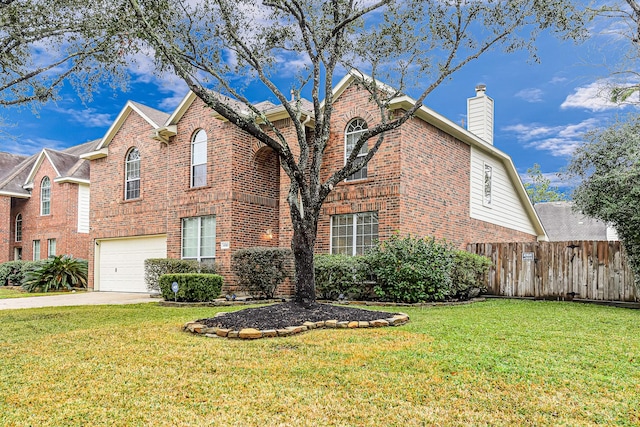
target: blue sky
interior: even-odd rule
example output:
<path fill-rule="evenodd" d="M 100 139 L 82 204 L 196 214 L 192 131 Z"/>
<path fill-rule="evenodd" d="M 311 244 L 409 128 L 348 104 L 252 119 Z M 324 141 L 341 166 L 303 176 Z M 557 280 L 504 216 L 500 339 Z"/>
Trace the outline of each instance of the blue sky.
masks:
<path fill-rule="evenodd" d="M 565 186 L 556 179 L 556 172 L 565 167 L 573 150 L 580 142 L 584 132 L 595 127 L 606 126 L 615 116 L 636 111 L 634 106 L 616 106 L 607 102 L 600 92 L 621 54 L 627 47 L 625 41 L 611 34 L 607 23 L 592 28 L 593 38 L 582 44 L 561 40 L 545 35 L 538 41 L 539 64 L 531 63 L 526 53 L 506 54 L 499 52 L 491 52 L 455 74 L 426 99 L 425 105 L 457 123 L 466 121 L 466 99 L 475 95 L 475 85 L 482 83 L 487 86 L 487 95 L 495 100 L 495 146 L 511 156 L 522 177 L 534 163 L 540 164 L 542 171 L 558 185 Z M 62 100 L 42 106 L 35 115 L 28 107 L 0 109 L 0 115 L 8 125 L 0 133 L 0 151 L 22 154 L 32 154 L 46 148 L 60 149 L 102 137 L 126 102 L 130 99 L 169 113 L 175 108 L 186 93 L 186 86 L 175 77 L 168 75 L 158 77 L 153 74 L 153 64 L 149 61 L 143 61 L 130 71 L 132 78 L 129 91 L 124 93 L 105 87 L 96 92 L 91 102 L 82 102 L 70 87 L 62 91 Z M 260 94 L 256 94 L 256 102 L 261 101 Z"/>

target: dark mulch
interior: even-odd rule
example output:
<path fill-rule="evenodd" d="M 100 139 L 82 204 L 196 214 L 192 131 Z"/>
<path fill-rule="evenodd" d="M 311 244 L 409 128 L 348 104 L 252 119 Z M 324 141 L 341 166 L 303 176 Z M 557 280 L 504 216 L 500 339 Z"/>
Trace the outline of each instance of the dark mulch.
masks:
<path fill-rule="evenodd" d="M 394 313 L 374 311 L 345 306 L 339 306 L 317 303 L 307 309 L 293 302 L 287 302 L 256 308 L 249 308 L 223 314 L 213 318 L 201 319 L 197 321 L 210 327 L 217 327 L 235 330 L 246 328 L 254 328 L 259 330 L 280 329 L 285 327 L 302 325 L 306 321 L 315 322 L 331 320 L 344 321 L 370 321 L 392 317 Z"/>

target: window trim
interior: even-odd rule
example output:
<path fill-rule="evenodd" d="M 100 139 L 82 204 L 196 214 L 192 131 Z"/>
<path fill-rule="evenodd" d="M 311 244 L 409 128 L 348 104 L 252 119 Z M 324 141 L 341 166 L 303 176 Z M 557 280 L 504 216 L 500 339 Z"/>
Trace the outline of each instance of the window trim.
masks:
<path fill-rule="evenodd" d="M 53 238 L 47 240 L 47 253 L 48 257 L 56 256 L 57 243 L 55 238 Z M 52 248 L 53 246 L 53 250 L 52 252 Z"/>
<path fill-rule="evenodd" d="M 14 236 L 14 241 L 17 242 L 22 242 L 22 223 L 23 221 L 21 212 L 16 215 L 15 221 Z"/>
<path fill-rule="evenodd" d="M 187 217 L 181 218 L 181 245 L 180 250 L 181 259 L 188 259 L 195 260 L 199 262 L 204 262 L 209 261 L 214 262 L 216 258 L 216 234 L 217 220 L 215 215 L 204 215 L 206 216 Z M 197 232 L 196 238 L 198 243 L 197 250 L 197 255 L 194 257 L 185 256 L 184 249 L 185 251 L 185 221 L 198 219 L 196 228 Z M 212 256 L 203 256 L 202 251 L 203 246 L 202 241 L 203 237 L 201 232 L 202 230 L 202 224 L 203 220 L 209 218 L 213 218 L 213 244 L 212 248 L 213 252 Z"/>
<path fill-rule="evenodd" d="M 344 133 L 344 164 L 346 165 L 347 159 L 351 153 L 348 149 L 349 137 L 353 135 L 360 135 L 368 130 L 368 124 L 362 117 L 356 117 L 349 121 L 349 122 L 345 128 Z M 363 168 L 344 179 L 348 182 L 363 180 L 368 178 L 368 164 L 363 166 Z M 356 156 L 356 161 L 360 158 L 366 156 L 368 152 L 368 140 L 361 148 L 360 153 Z M 360 126 L 359 130 L 349 130 L 349 128 L 353 126 L 355 127 L 357 122 L 360 122 Z M 354 177 L 357 175 L 365 175 L 363 176 Z M 362 150 L 366 150 L 363 154 Z"/>
<path fill-rule="evenodd" d="M 483 161 L 482 182 L 482 202 L 483 206 L 488 207 L 493 207 L 493 166 Z"/>
<path fill-rule="evenodd" d="M 200 128 L 193 135 L 191 142 L 191 148 L 190 187 L 195 188 L 202 187 L 207 185 L 207 181 L 208 141 L 208 135 L 204 129 Z M 199 144 L 204 144 L 205 148 L 204 153 L 204 161 L 199 163 L 195 163 L 194 155 L 195 153 L 195 146 Z M 196 185 L 195 180 L 196 176 L 195 171 L 196 166 L 204 166 L 204 183 Z M 204 140 L 199 139 L 199 135 L 204 135 Z"/>
<path fill-rule="evenodd" d="M 131 147 L 127 152 L 125 159 L 125 177 L 124 200 L 132 200 L 139 199 L 141 195 L 141 160 L 140 151 L 135 147 Z M 137 163 L 137 176 L 130 178 L 129 174 L 130 170 L 129 166 L 134 164 Z M 130 190 L 129 185 L 135 182 L 138 182 L 137 193 L 135 196 L 129 196 L 129 194 L 134 192 L 134 190 Z M 137 158 L 131 158 L 133 153 L 137 154 Z M 135 169 L 131 169 L 131 173 L 135 171 Z"/>
<path fill-rule="evenodd" d="M 42 216 L 51 215 L 51 179 L 47 176 L 43 176 L 40 187 L 40 215 Z"/>
<path fill-rule="evenodd" d="M 32 245 L 33 252 L 32 257 L 34 261 L 40 260 L 41 258 L 41 249 L 40 240 L 33 240 Z"/>
<path fill-rule="evenodd" d="M 334 254 L 333 238 L 334 236 L 334 221 L 337 217 L 350 216 L 352 217 L 351 232 L 352 241 L 351 246 L 351 253 L 346 254 L 349 255 L 354 256 L 358 255 L 358 216 L 366 214 L 375 215 L 378 228 L 377 229 L 377 236 L 375 241 L 379 240 L 379 211 L 366 211 L 364 212 L 358 212 L 350 214 L 342 214 L 332 215 L 330 220 L 329 253 Z M 371 247 L 375 246 L 372 239 L 372 243 Z M 365 248 L 365 251 L 370 248 Z"/>

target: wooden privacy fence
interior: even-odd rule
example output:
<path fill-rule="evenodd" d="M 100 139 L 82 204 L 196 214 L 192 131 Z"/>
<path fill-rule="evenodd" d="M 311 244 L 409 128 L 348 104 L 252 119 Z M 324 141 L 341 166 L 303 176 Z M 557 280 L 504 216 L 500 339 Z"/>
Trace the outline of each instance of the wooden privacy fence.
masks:
<path fill-rule="evenodd" d="M 619 241 L 572 241 L 566 242 L 485 243 L 469 244 L 466 249 L 470 252 L 489 257 L 493 263 L 486 280 L 489 293 L 504 296 L 570 299 L 574 298 L 609 301 L 638 301 L 640 294 L 634 285 L 633 275 L 626 261 L 625 253 Z"/>

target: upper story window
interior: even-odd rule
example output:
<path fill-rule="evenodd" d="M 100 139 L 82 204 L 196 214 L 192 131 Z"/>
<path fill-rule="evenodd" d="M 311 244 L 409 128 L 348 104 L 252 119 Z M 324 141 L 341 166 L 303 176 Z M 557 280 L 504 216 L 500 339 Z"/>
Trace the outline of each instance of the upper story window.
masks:
<path fill-rule="evenodd" d="M 196 187 L 205 186 L 207 182 L 207 133 L 201 129 L 194 134 L 192 141 L 191 162 L 191 187 Z"/>
<path fill-rule="evenodd" d="M 484 164 L 484 170 L 483 193 L 483 206 L 492 206 L 492 168 L 489 164 Z"/>
<path fill-rule="evenodd" d="M 137 148 L 132 148 L 128 153 L 126 157 L 125 184 L 125 200 L 135 199 L 140 197 L 140 154 Z"/>
<path fill-rule="evenodd" d="M 49 177 L 45 176 L 41 182 L 41 191 L 40 195 L 41 207 L 41 215 L 50 215 L 51 186 L 51 182 Z"/>
<path fill-rule="evenodd" d="M 22 214 L 20 213 L 16 215 L 15 224 L 15 241 L 17 242 L 21 242 L 22 240 Z"/>
<path fill-rule="evenodd" d="M 363 133 L 368 130 L 367 122 L 360 118 L 356 118 L 348 124 L 345 130 L 345 162 L 352 152 L 358 140 Z M 367 166 L 365 165 L 362 169 L 348 177 L 347 181 L 362 179 L 367 178 Z M 358 153 L 357 160 L 367 155 L 368 151 L 368 144 L 366 141 Z"/>

